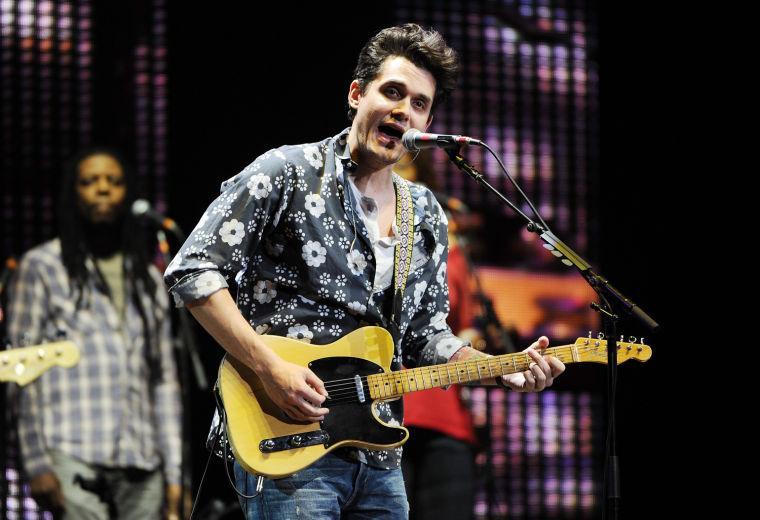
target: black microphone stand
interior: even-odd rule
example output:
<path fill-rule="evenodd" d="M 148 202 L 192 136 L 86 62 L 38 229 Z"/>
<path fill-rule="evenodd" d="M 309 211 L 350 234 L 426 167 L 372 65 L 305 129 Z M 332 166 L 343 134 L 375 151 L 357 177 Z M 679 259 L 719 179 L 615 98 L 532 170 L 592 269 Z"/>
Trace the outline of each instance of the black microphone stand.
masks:
<path fill-rule="evenodd" d="M 190 441 L 191 424 L 189 418 L 192 401 L 190 391 L 190 366 L 195 377 L 195 381 L 199 390 L 203 392 L 208 391 L 209 385 L 199 354 L 187 308 L 177 308 L 177 312 L 179 328 L 178 335 L 173 338 L 173 346 L 179 353 L 179 373 L 183 408 L 182 419 L 182 448 L 180 472 L 181 491 L 179 508 L 180 518 L 186 518 L 184 494 L 186 489 L 192 489 L 192 475 L 190 469 L 191 452 Z M 159 248 L 165 267 L 171 262 L 169 244 L 164 229 L 159 228 L 156 233 Z M 184 243 L 186 237 L 176 224 L 171 230 L 172 234 L 180 243 Z"/>
<path fill-rule="evenodd" d="M 500 159 L 485 143 L 478 141 L 474 143 L 485 147 L 497 160 L 507 176 L 527 202 L 541 223 L 537 224 L 489 183 L 456 149 L 449 148 L 445 150 L 450 160 L 463 172 L 485 187 L 526 220 L 528 231 L 535 233 L 545 242 L 545 247 L 565 265 L 575 267 L 598 295 L 603 305 L 592 304 L 592 308 L 600 313 L 608 340 L 607 348 L 608 360 L 607 382 L 608 402 L 608 452 L 605 464 L 605 508 L 603 512 L 612 520 L 617 520 L 622 500 L 620 488 L 619 463 L 617 454 L 616 437 L 615 395 L 617 378 L 617 355 L 616 324 L 618 317 L 613 310 L 635 317 L 649 332 L 656 332 L 659 326 L 647 313 L 610 284 L 605 278 L 594 272 L 590 264 L 552 233 L 531 202 L 507 172 Z"/>

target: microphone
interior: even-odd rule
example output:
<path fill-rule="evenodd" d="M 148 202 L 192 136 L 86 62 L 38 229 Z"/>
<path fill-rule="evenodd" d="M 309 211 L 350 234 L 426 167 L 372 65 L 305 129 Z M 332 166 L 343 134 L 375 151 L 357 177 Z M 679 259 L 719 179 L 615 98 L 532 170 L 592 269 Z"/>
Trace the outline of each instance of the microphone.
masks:
<path fill-rule="evenodd" d="M 481 141 L 467 136 L 442 134 L 424 133 L 417 129 L 412 128 L 406 131 L 402 137 L 402 144 L 407 150 L 412 152 L 427 148 L 458 148 L 462 145 L 482 145 Z"/>
<path fill-rule="evenodd" d="M 131 213 L 134 217 L 146 219 L 154 223 L 159 227 L 176 235 L 182 237 L 182 232 L 177 223 L 173 220 L 160 214 L 153 209 L 149 201 L 142 199 L 136 199 L 131 206 Z"/>

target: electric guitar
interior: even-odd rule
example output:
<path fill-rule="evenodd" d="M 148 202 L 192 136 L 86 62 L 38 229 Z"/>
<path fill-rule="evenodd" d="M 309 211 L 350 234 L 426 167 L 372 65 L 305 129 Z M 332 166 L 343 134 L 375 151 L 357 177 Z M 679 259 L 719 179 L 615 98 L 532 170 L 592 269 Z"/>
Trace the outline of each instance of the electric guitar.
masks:
<path fill-rule="evenodd" d="M 0 381 L 11 381 L 23 386 L 31 382 L 47 370 L 56 365 L 66 367 L 74 366 L 80 360 L 80 353 L 78 348 L 72 341 L 60 341 L 46 344 L 0 351 Z"/>
<path fill-rule="evenodd" d="M 405 393 L 453 384 L 477 381 L 526 370 L 532 360 L 523 352 L 390 372 L 390 366 L 394 351 L 393 339 L 385 329 L 371 326 L 358 329 L 329 345 L 307 345 L 294 339 L 275 336 L 263 336 L 263 340 L 284 360 L 310 368 L 324 383 L 329 395 L 322 406 L 330 410 L 323 421 L 311 423 L 300 422 L 290 418 L 270 399 L 257 375 L 234 357 L 226 355 L 220 366 L 218 385 L 226 416 L 227 437 L 237 461 L 249 472 L 271 478 L 288 476 L 308 466 L 337 447 L 352 446 L 374 449 L 391 449 L 399 446 L 408 440 L 409 433 L 406 428 L 380 422 L 376 409 L 376 402 L 400 398 Z M 583 362 L 607 363 L 607 342 L 601 339 L 579 338 L 574 344 L 547 348 L 543 354 L 555 356 L 565 364 Z M 646 362 L 652 355 L 651 347 L 641 344 L 618 342 L 618 364 L 630 359 Z"/>

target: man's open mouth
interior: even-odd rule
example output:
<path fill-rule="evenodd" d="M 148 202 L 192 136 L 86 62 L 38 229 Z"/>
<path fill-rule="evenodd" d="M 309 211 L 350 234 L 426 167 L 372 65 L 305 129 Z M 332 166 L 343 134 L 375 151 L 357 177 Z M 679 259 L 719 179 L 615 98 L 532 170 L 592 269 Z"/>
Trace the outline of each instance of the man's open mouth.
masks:
<path fill-rule="evenodd" d="M 403 134 L 403 130 L 396 125 L 388 124 L 382 124 L 378 126 L 379 133 L 386 135 L 389 138 L 401 140 Z"/>

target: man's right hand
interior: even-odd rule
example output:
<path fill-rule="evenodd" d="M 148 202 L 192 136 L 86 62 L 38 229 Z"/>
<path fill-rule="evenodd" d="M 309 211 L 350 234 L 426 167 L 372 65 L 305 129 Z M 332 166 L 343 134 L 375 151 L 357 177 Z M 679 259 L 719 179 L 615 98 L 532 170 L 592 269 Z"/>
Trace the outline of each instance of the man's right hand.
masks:
<path fill-rule="evenodd" d="M 317 422 L 323 420 L 329 410 L 318 406 L 324 402 L 328 395 L 323 383 L 310 369 L 280 359 L 269 364 L 258 374 L 269 397 L 290 417 L 296 420 L 308 422 Z"/>
<path fill-rule="evenodd" d="M 188 304 L 190 312 L 224 349 L 237 359 L 254 370 L 261 380 L 265 390 L 274 403 L 293 419 L 301 421 L 315 422 L 323 419 L 329 409 L 319 407 L 328 396 L 322 381 L 309 369 L 283 360 L 263 342 L 240 312 L 226 287 L 207 297 Z"/>
<path fill-rule="evenodd" d="M 46 472 L 33 477 L 30 482 L 31 495 L 41 508 L 48 510 L 55 513 L 62 511 L 65 507 L 65 503 L 59 480 L 53 472 Z"/>

